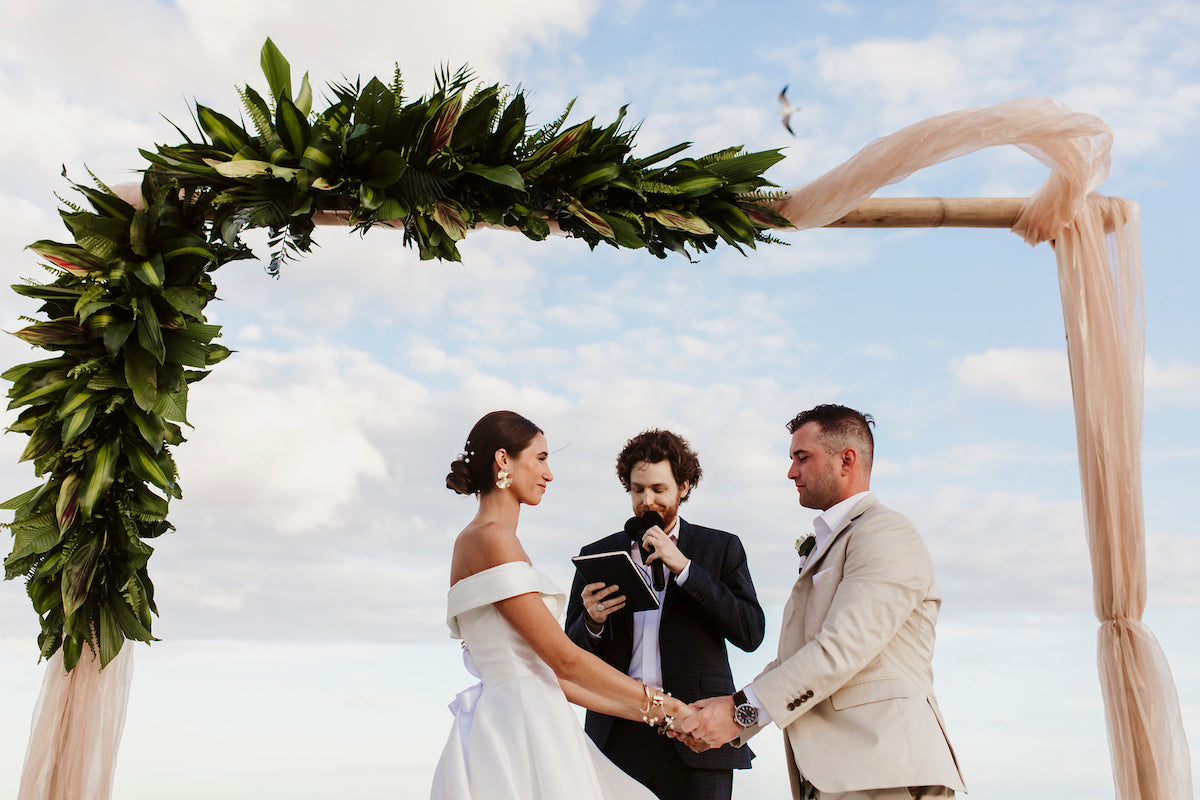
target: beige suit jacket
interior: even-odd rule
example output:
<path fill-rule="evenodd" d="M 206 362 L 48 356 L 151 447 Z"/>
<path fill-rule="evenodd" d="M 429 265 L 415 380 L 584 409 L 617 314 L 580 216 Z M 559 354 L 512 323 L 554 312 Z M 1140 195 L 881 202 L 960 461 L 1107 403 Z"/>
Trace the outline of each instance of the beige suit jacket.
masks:
<path fill-rule="evenodd" d="M 750 685 L 784 735 L 794 798 L 798 796 L 801 776 L 822 792 L 843 792 L 895 787 L 938 785 L 966 791 L 934 694 L 931 662 L 934 646 L 934 629 L 941 601 L 927 549 L 912 523 L 868 494 L 803 566 L 785 608 L 777 658 Z M 752 727 L 743 734 L 741 743 L 758 731 Z"/>

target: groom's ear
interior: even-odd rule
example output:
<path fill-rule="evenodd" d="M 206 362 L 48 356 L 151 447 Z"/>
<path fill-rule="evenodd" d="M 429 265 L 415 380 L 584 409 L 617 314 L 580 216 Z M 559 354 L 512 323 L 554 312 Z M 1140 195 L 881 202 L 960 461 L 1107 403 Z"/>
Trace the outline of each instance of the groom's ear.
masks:
<path fill-rule="evenodd" d="M 848 475 L 853 471 L 858 460 L 858 453 L 852 448 L 847 448 L 842 451 L 841 458 L 841 474 L 843 477 Z"/>

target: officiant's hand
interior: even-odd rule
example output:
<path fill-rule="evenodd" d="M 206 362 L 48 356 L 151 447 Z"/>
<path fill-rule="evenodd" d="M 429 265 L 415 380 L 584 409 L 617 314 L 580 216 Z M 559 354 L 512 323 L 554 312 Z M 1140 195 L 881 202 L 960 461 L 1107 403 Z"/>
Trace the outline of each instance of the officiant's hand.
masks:
<path fill-rule="evenodd" d="M 655 526 L 646 531 L 642 539 L 642 547 L 648 549 L 653 547 L 653 552 L 645 559 L 648 565 L 660 559 L 673 575 L 678 576 L 690 561 L 679 549 L 676 543 L 659 526 Z"/>
<path fill-rule="evenodd" d="M 624 607 L 626 603 L 626 598 L 623 594 L 612 598 L 613 593 L 619 590 L 619 585 L 606 585 L 603 581 L 586 585 L 581 593 L 581 599 L 589 617 L 595 625 L 602 626 L 610 615 Z"/>

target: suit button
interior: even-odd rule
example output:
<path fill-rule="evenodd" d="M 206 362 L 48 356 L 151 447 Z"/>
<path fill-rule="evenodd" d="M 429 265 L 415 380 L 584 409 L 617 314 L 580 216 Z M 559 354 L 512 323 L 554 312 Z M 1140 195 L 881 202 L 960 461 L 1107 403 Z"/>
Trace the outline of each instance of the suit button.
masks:
<path fill-rule="evenodd" d="M 787 707 L 789 711 L 794 710 L 797 706 L 796 702 L 794 701 L 789 701 Z"/>
<path fill-rule="evenodd" d="M 813 689 L 812 691 L 811 689 L 806 692 L 805 697 L 806 698 L 812 698 L 814 695 Z"/>

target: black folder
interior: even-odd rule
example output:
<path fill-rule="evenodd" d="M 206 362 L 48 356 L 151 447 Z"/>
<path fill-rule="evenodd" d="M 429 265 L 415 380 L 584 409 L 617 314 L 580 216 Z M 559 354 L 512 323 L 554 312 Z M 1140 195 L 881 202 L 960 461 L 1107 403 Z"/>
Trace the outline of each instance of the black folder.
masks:
<path fill-rule="evenodd" d="M 620 589 L 609 596 L 626 595 L 626 605 L 624 610 L 641 611 L 659 608 L 659 601 L 643 571 L 636 565 L 628 551 L 614 551 L 596 554 L 576 556 L 572 559 L 585 584 L 602 582 L 608 585 L 617 585 Z"/>

